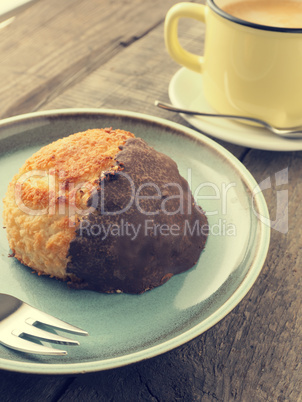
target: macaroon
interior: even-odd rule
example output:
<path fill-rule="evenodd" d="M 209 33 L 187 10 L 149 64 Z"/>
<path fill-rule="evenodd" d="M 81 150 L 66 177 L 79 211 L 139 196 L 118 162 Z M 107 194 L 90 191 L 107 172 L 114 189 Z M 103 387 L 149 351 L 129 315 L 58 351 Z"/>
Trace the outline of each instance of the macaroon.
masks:
<path fill-rule="evenodd" d="M 168 156 L 156 150 L 130 132 L 118 129 L 106 128 L 89 130 L 70 135 L 45 146 L 29 158 L 10 182 L 4 201 L 4 222 L 10 247 L 15 258 L 38 273 L 66 281 L 71 287 L 109 293 L 126 293 L 139 294 L 163 284 L 174 275 L 188 270 L 196 264 L 206 243 L 208 231 L 208 224 L 205 212 L 195 203 L 187 181 L 180 175 L 176 163 Z"/>

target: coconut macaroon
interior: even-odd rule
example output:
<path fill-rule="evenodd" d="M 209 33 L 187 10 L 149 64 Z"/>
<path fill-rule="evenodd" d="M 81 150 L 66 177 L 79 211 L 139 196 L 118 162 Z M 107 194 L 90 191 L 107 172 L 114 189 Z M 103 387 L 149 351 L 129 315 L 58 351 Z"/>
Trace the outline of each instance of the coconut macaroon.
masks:
<path fill-rule="evenodd" d="M 4 221 L 10 246 L 15 257 L 22 263 L 39 273 L 66 280 L 74 287 L 110 293 L 116 292 L 141 293 L 164 283 L 175 274 L 186 271 L 196 264 L 207 238 L 207 220 L 201 208 L 196 206 L 187 182 L 180 176 L 176 163 L 167 156 L 155 150 L 130 132 L 108 128 L 90 130 L 71 135 L 45 146 L 28 159 L 9 185 L 4 201 Z"/>

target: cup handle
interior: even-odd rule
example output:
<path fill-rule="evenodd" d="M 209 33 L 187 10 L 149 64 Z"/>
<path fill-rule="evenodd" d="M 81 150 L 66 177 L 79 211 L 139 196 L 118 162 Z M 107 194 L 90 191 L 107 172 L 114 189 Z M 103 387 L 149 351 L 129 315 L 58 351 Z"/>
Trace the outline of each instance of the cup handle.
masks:
<path fill-rule="evenodd" d="M 185 3 L 179 3 L 173 6 L 167 13 L 165 21 L 165 41 L 166 47 L 172 59 L 173 59 L 178 63 L 196 72 L 201 73 L 204 61 L 204 57 L 192 53 L 184 49 L 180 44 L 178 38 L 178 22 L 180 18 L 192 18 L 201 22 L 206 23 L 206 17 L 207 7 L 201 4 L 188 3 L 184 2 Z"/>

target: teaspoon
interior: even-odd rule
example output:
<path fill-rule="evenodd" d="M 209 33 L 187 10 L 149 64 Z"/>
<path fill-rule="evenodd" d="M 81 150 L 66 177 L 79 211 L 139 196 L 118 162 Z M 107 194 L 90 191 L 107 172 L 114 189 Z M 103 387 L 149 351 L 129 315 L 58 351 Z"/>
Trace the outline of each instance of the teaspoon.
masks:
<path fill-rule="evenodd" d="M 264 127 L 273 133 L 281 137 L 291 139 L 302 139 L 302 127 L 288 128 L 290 129 L 284 128 L 277 128 L 272 126 L 268 123 L 260 119 L 250 117 L 225 114 L 218 114 L 202 112 L 195 111 L 179 108 L 167 103 L 162 102 L 155 100 L 155 106 L 170 111 L 175 112 L 192 115 L 196 115 L 210 117 L 220 117 L 229 119 L 233 119 L 247 121 L 255 123 L 260 125 Z"/>

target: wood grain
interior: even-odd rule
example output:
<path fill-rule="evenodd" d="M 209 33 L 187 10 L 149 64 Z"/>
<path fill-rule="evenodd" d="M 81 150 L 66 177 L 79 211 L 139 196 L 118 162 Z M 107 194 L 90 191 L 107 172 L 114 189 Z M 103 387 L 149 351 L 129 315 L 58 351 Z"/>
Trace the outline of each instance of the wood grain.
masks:
<path fill-rule="evenodd" d="M 36 110 L 104 63 L 131 43 L 144 35 L 162 21 L 168 8 L 173 4 L 173 0 L 167 0 L 163 5 L 160 0 L 148 1 L 135 0 L 129 1 L 91 0 L 87 1 L 79 0 L 41 0 L 16 16 L 15 20 L 1 32 L 0 51 L 2 55 L 0 62 L 0 71 L 1 83 L 0 102 L 1 118 Z M 149 18 L 142 18 L 147 14 Z"/>
<path fill-rule="evenodd" d="M 129 401 L 245 401 L 249 402 L 268 401 L 302 401 L 302 369 L 301 258 L 302 216 L 301 205 L 302 183 L 301 177 L 302 165 L 301 152 L 282 153 L 252 150 L 219 141 L 241 160 L 259 183 L 270 180 L 270 186 L 263 192 L 268 205 L 273 225 L 269 254 L 260 276 L 248 294 L 234 310 L 218 324 L 192 341 L 166 354 L 130 366 L 104 372 L 75 376 L 36 376 L 0 371 L 0 389 L 1 401 L 110 401 L 114 402 Z M 41 0 L 20 14 L 11 25 L 0 31 L 0 75 L 2 90 L 0 94 L 1 117 L 19 113 L 45 109 L 83 107 L 100 107 L 130 110 L 166 118 L 188 126 L 180 116 L 157 109 L 152 105 L 155 99 L 168 100 L 167 89 L 171 78 L 179 66 L 172 61 L 165 50 L 163 38 L 163 22 L 166 11 L 175 1 L 150 1 L 64 0 Z M 183 45 L 195 52 L 201 52 L 204 26 L 183 20 L 179 27 Z"/>
<path fill-rule="evenodd" d="M 40 110 L 81 107 L 90 107 L 128 110 L 153 115 L 177 122 L 190 127 L 190 125 L 176 113 L 167 112 L 155 107 L 153 102 L 157 99 L 169 102 L 168 93 L 168 88 L 170 80 L 180 67 L 169 56 L 165 48 L 162 23 L 144 37 L 136 41 L 130 46 L 122 50 L 99 68 L 94 71 L 87 77 L 42 106 Z M 204 35 L 204 25 L 185 20 L 180 22 L 180 33 L 182 45 L 192 52 L 198 53 L 203 51 L 201 39 Z M 218 141 L 240 159 L 248 149 L 236 145 Z"/>

